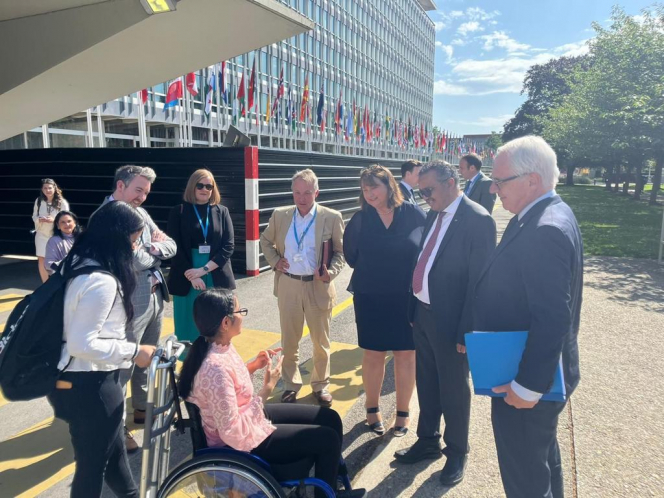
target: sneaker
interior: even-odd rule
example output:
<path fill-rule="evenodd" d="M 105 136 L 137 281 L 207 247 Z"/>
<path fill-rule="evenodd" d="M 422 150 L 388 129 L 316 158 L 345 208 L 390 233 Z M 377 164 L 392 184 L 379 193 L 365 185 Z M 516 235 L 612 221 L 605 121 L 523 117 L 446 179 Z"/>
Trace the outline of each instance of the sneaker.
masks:
<path fill-rule="evenodd" d="M 136 453 L 140 449 L 138 444 L 131 433 L 125 425 L 124 429 L 125 441 L 127 453 L 130 454 Z"/>

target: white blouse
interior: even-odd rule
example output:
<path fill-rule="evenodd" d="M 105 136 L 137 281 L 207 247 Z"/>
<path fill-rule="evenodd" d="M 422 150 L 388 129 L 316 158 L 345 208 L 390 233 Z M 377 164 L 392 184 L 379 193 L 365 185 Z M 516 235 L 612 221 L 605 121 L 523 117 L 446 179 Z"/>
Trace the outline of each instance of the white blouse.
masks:
<path fill-rule="evenodd" d="M 108 371 L 129 368 L 137 352 L 137 345 L 127 341 L 125 329 L 126 325 L 126 317 L 117 281 L 112 276 L 102 273 L 93 273 L 73 278 L 67 285 L 64 302 L 64 343 L 58 369 L 69 371 Z"/>

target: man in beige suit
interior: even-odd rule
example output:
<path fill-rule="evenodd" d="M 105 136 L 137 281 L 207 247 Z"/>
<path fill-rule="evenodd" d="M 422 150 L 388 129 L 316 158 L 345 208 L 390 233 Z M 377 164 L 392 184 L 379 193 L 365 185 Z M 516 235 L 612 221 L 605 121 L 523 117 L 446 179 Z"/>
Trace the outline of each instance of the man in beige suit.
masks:
<path fill-rule="evenodd" d="M 275 272 L 274 294 L 278 298 L 283 356 L 282 377 L 286 387 L 280 401 L 293 404 L 303 383 L 299 370 L 299 343 L 302 337 L 305 318 L 309 328 L 313 346 L 313 357 L 314 367 L 311 378 L 312 391 L 320 406 L 331 406 L 332 397 L 328 390 L 330 373 L 330 343 L 329 339 L 331 312 L 336 300 L 336 291 L 332 281 L 341 271 L 345 263 L 342 245 L 344 226 L 341 214 L 314 202 L 319 194 L 317 177 L 312 170 L 306 169 L 296 173 L 292 179 L 292 189 L 295 205 L 276 209 L 260 239 L 261 247 L 268 262 Z M 329 268 L 322 262 L 322 244 L 328 240 L 332 241 L 332 258 Z"/>

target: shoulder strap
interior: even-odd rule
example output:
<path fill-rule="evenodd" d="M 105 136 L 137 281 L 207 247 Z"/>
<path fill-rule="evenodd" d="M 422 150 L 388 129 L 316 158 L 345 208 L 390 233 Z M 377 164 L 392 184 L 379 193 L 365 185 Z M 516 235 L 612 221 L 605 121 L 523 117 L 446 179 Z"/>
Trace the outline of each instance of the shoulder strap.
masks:
<path fill-rule="evenodd" d="M 175 375 L 175 371 L 172 364 L 168 367 L 171 387 L 173 391 L 173 401 L 176 407 L 177 419 L 174 423 L 176 428 L 179 433 L 184 434 L 186 425 L 184 419 L 182 415 L 179 392 Z"/>

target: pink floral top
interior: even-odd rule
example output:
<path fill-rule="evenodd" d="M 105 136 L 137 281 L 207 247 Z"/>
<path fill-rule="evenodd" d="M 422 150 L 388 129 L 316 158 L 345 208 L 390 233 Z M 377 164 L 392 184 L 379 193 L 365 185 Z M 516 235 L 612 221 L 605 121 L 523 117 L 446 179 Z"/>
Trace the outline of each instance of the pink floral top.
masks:
<path fill-rule="evenodd" d="M 239 451 L 250 451 L 259 445 L 276 429 L 264 415 L 262 398 L 254 394 L 252 380 L 246 365 L 232 344 L 227 346 L 212 344 L 208 354 L 195 377 L 192 392 L 187 400 L 199 406 L 204 431 L 209 447 L 217 447 L 227 445 Z"/>

